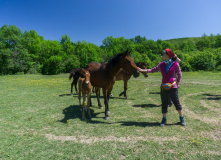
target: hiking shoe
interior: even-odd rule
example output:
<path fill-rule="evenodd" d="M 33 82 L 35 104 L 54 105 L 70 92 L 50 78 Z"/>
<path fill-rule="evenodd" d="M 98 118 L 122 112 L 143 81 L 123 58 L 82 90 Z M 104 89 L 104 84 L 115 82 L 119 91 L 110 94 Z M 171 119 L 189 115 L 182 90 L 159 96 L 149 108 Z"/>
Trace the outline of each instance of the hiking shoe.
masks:
<path fill-rule="evenodd" d="M 180 121 L 182 126 L 185 126 L 186 124 L 184 120 L 184 116 L 180 116 Z"/>
<path fill-rule="evenodd" d="M 162 127 L 166 126 L 165 125 L 167 120 L 165 120 L 167 119 L 163 117 L 160 125 Z"/>

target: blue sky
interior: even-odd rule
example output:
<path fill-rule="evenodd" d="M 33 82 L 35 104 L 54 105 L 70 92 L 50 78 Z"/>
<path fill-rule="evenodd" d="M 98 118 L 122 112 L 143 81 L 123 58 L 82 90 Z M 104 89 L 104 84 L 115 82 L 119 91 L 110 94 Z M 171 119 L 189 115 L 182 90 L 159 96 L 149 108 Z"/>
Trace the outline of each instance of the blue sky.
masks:
<path fill-rule="evenodd" d="M 105 38 L 109 36 L 118 37 L 123 37 L 127 39 L 132 38 L 139 35 L 148 39 L 156 40 L 160 39 L 164 40 L 176 38 L 191 37 L 201 37 L 204 33 L 208 35 L 212 34 L 216 35 L 221 33 L 221 0 L 0 0 L 0 28 L 4 25 L 15 25 L 23 31 L 21 32 L 34 30 L 41 36 L 42 36 L 47 40 L 60 40 L 62 35 L 66 34 L 70 37 L 72 42 L 82 41 L 86 41 L 100 46 Z"/>

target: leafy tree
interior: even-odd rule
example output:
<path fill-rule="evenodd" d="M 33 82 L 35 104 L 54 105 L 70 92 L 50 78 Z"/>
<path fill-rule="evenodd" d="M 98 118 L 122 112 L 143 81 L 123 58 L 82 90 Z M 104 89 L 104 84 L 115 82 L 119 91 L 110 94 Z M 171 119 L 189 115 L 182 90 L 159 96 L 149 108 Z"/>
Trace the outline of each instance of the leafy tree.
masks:
<path fill-rule="evenodd" d="M 194 41 L 189 40 L 187 41 L 183 41 L 185 42 L 181 43 L 180 48 L 182 51 L 187 52 L 194 51 L 196 49 L 196 45 L 195 45 Z"/>
<path fill-rule="evenodd" d="M 43 66 L 42 72 L 43 74 L 47 74 L 51 75 L 54 74 L 62 73 L 62 67 L 61 69 L 62 63 L 62 57 L 58 56 L 51 56 L 50 58 L 46 60 Z"/>
<path fill-rule="evenodd" d="M 71 38 L 66 34 L 67 35 L 62 35 L 62 37 L 60 41 L 60 43 L 63 47 L 64 52 L 66 52 L 68 56 L 69 55 L 74 53 L 74 46 L 72 42 L 71 43 Z"/>
<path fill-rule="evenodd" d="M 221 47 L 221 35 L 218 34 L 216 37 L 216 38 L 215 42 L 214 47 L 217 48 Z"/>
<path fill-rule="evenodd" d="M 4 43 L 6 48 L 8 48 L 12 50 L 15 50 L 15 48 L 20 42 L 20 38 L 22 35 L 22 34 L 21 30 L 14 25 L 9 25 L 11 26 L 4 25 L 1 29 L 1 39 L 2 43 Z"/>
<path fill-rule="evenodd" d="M 199 52 L 194 54 L 192 60 L 191 58 L 190 64 L 194 70 L 199 70 L 210 71 L 214 70 L 216 65 L 216 61 L 215 61 L 213 53 L 212 53 L 208 51 L 203 51 L 205 52 Z"/>
<path fill-rule="evenodd" d="M 137 44 L 141 44 L 146 41 L 147 41 L 146 37 L 142 37 L 139 35 L 134 38 L 134 43 Z"/>

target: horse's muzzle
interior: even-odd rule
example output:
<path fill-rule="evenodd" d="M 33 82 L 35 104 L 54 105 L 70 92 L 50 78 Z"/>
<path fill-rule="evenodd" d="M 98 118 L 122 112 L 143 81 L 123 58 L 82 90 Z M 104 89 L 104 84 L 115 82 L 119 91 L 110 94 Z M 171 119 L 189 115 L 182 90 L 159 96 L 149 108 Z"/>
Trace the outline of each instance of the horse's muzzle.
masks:
<path fill-rule="evenodd" d="M 147 77 L 148 77 L 148 74 L 146 72 L 144 76 Z"/>
<path fill-rule="evenodd" d="M 134 70 L 133 73 L 133 75 L 136 79 L 138 77 L 140 73 L 139 72 L 138 70 Z"/>
<path fill-rule="evenodd" d="M 86 81 L 85 84 L 88 85 L 89 85 L 89 81 Z"/>

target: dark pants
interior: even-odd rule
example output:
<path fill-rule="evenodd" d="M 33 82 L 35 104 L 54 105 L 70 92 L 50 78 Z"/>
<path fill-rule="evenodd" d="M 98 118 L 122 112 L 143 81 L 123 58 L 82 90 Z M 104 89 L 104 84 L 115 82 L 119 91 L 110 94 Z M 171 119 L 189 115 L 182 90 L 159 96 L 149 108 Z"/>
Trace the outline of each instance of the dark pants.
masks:
<path fill-rule="evenodd" d="M 168 111 L 167 112 L 169 101 L 170 97 L 172 101 L 176 108 L 176 110 L 182 110 L 182 107 L 179 101 L 178 93 L 178 89 L 176 88 L 172 88 L 169 90 L 165 90 L 161 89 L 161 93 L 162 109 L 162 113 L 167 113 Z"/>

